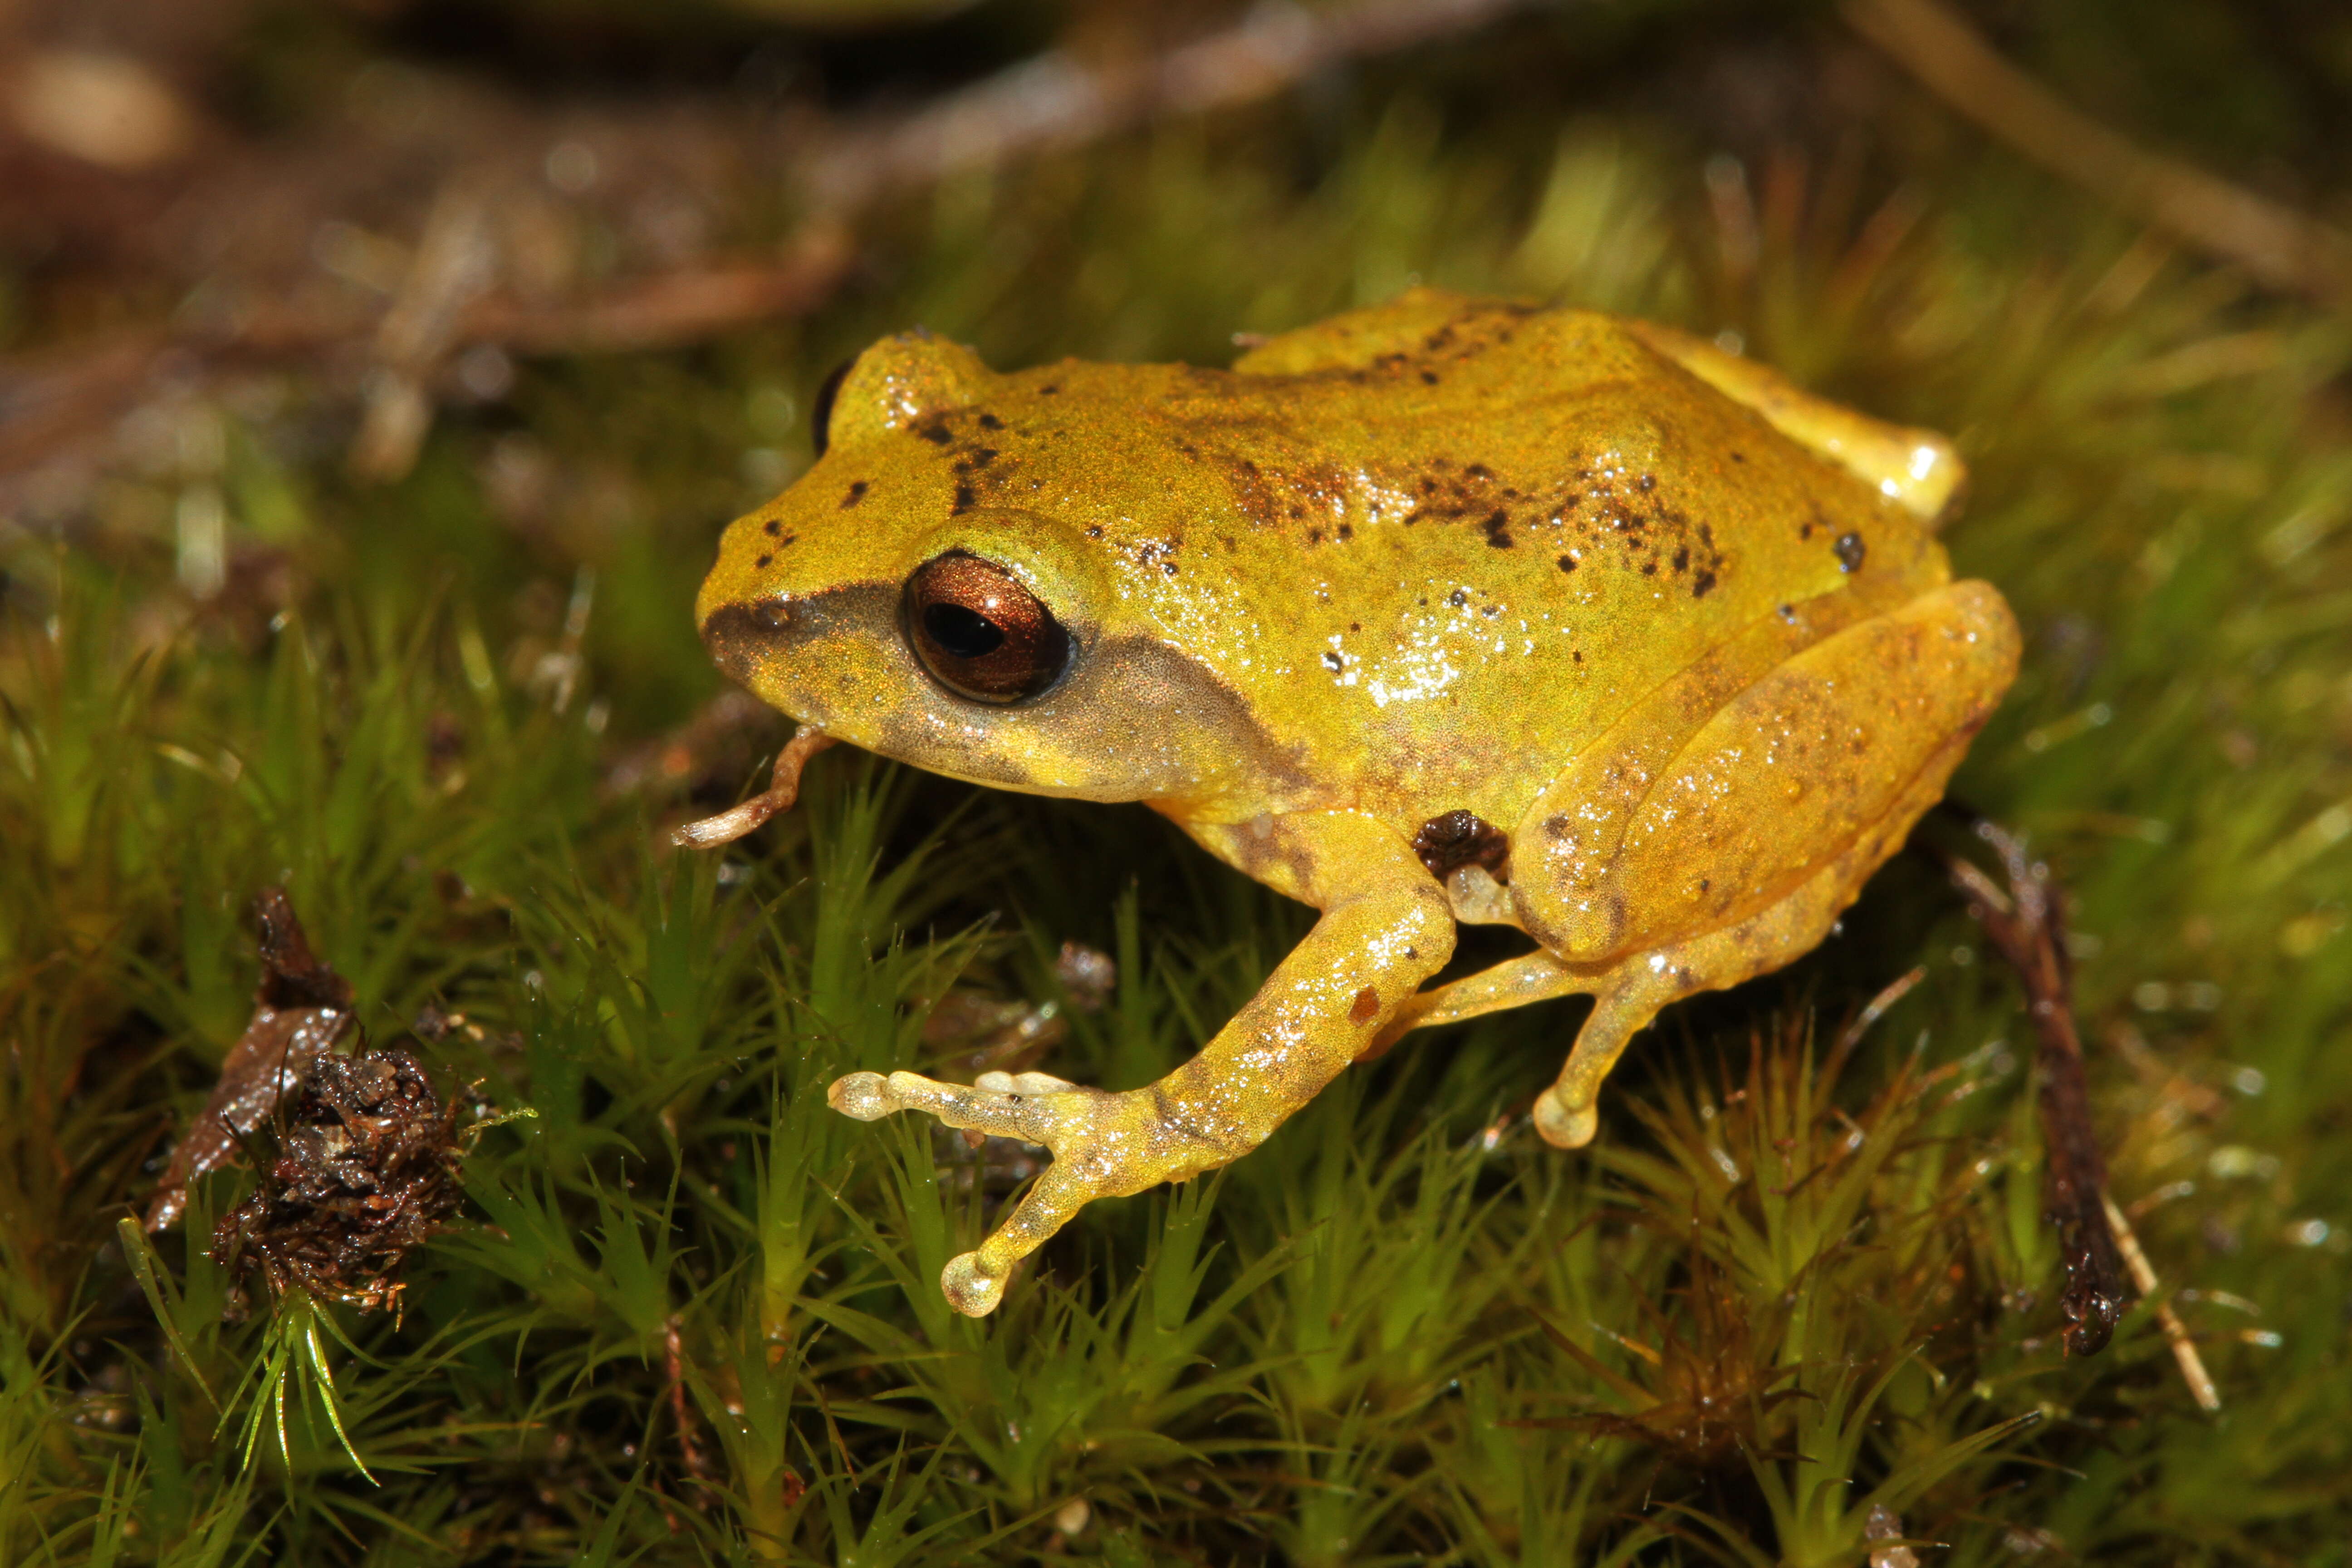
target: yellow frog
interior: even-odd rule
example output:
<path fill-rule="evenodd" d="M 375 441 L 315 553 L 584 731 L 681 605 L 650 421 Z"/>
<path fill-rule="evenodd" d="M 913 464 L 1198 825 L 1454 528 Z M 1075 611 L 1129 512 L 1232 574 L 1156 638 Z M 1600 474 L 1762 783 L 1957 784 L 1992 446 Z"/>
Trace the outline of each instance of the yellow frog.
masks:
<path fill-rule="evenodd" d="M 1013 1267 L 1092 1199 L 1190 1177 L 1247 1153 L 1346 1067 L 1411 1029 L 1574 993 L 1596 999 L 1570 1055 L 1532 1116 L 1543 1138 L 1572 1149 L 1594 1136 L 1596 1090 L 1630 1038 L 1674 999 L 1744 981 L 1811 950 L 1931 803 L 2016 672 L 2018 628 L 1992 586 L 1955 581 L 1931 533 L 1962 474 L 1944 440 L 1837 408 L 1705 342 L 1633 321 L 1420 289 L 1259 343 L 1227 370 L 1074 362 L 995 374 L 968 350 L 917 331 L 866 350 L 818 411 L 819 461 L 783 495 L 730 527 L 697 605 L 703 638 L 726 673 L 803 722 L 767 795 L 680 833 L 680 842 L 723 842 L 789 804 L 806 755 L 840 740 L 967 781 L 1038 794 L 1150 804 L 1226 863 L 1322 911 L 1310 933 L 1198 1056 L 1155 1084 L 1113 1092 L 1030 1072 L 953 1085 L 908 1072 L 850 1074 L 831 1086 L 831 1104 L 861 1121 L 904 1110 L 1048 1147 L 1055 1160 L 993 1235 L 946 1266 L 941 1288 L 961 1312 L 990 1312 Z M 1463 921 L 1517 926 L 1536 950 L 1432 990 Z"/>

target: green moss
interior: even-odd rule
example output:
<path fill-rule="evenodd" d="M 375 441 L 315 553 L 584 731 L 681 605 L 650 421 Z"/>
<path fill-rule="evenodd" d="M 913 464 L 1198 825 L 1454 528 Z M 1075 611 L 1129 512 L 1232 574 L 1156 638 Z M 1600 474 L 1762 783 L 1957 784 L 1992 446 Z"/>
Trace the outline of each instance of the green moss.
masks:
<path fill-rule="evenodd" d="M 1553 24 L 1360 79 L 1354 102 L 1169 131 L 939 192 L 877 218 L 872 276 L 817 319 L 706 353 L 530 369 L 510 428 L 446 420 L 412 479 L 372 493 L 232 417 L 231 538 L 279 551 L 308 584 L 288 616 L 183 609 L 155 524 L 174 497 L 119 494 L 113 529 L 63 552 L 10 535 L 0 789 L 0 1554 L 14 1562 L 1284 1562 L 1860 1561 L 1874 1504 L 1966 1563 L 2043 1549 L 2098 1562 L 2341 1560 L 2352 1415 L 2347 1331 L 2352 809 L 2352 476 L 2334 402 L 2352 344 L 2343 325 L 2137 243 L 2110 216 L 1945 129 L 1894 178 L 1876 156 L 1751 168 L 1760 226 L 1752 265 L 1719 242 L 1699 175 L 1706 141 L 1640 104 L 1707 18 Z M 1113 952 L 1120 984 L 1054 1049 L 1056 1070 L 1123 1086 L 1178 1061 L 1251 992 L 1304 915 L 1207 862 L 1147 813 L 990 797 L 836 751 L 814 764 L 806 805 L 723 858 L 656 850 L 685 800 L 603 789 L 606 760 L 718 691 L 686 616 L 717 523 L 806 458 L 795 410 L 845 350 L 920 320 L 1010 363 L 1066 353 L 1221 360 L 1229 340 L 1382 297 L 1413 278 L 1652 312 L 1717 332 L 1858 404 L 1956 432 L 1974 468 L 1955 556 L 2010 594 L 2031 637 L 2026 673 L 1955 786 L 1975 808 L 2025 829 L 2075 897 L 2079 999 L 2115 1185 L 2224 1393 L 2221 1417 L 2198 1414 L 2145 1307 L 2095 1361 L 2062 1360 L 2022 1016 L 1950 895 L 1923 866 L 1890 867 L 1826 949 L 1783 974 L 1672 1012 L 1612 1083 L 1601 1144 L 1580 1157 L 1484 1131 L 1553 1070 L 1577 1015 L 1569 1005 L 1483 1020 L 1350 1073 L 1258 1152 L 1209 1182 L 1091 1207 L 983 1323 L 951 1315 L 933 1282 L 1003 1193 L 917 1125 L 850 1123 L 822 1103 L 835 1074 L 933 1059 L 923 1008 L 954 985 L 1057 1001 L 1050 957 L 1066 937 Z M 284 1311 L 224 1325 L 220 1271 L 178 1235 L 126 1254 L 114 1225 L 244 1022 L 255 977 L 245 900 L 279 880 L 383 1044 L 432 1000 L 468 1021 L 425 1054 L 533 1118 L 488 1131 L 467 1168 L 474 1214 L 414 1265 L 404 1321 L 324 1305 L 318 1348 Z M 1831 1078 L 1816 1066 L 1864 999 L 1916 962 L 1928 973 Z M 2258 138 L 2291 99 L 2217 121 L 2220 146 Z M 190 1235 L 242 1188 L 233 1173 L 201 1185 Z M 536 510 L 499 477 L 520 462 L 551 478 Z M 1507 85 L 1481 102 L 1449 85 L 1468 61 Z M 271 1358 L 299 1372 L 277 1426 Z"/>

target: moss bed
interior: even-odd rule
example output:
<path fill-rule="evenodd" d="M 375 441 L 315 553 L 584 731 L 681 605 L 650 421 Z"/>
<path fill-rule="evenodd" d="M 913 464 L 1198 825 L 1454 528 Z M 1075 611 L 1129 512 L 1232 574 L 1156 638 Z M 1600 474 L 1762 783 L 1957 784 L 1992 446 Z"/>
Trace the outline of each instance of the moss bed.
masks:
<path fill-rule="evenodd" d="M 2352 1527 L 2352 322 L 2181 254 L 1952 120 L 1866 54 L 1829 10 L 1660 4 L 1549 9 L 1230 115 L 1169 123 L 897 200 L 865 222 L 855 274 L 817 312 L 670 353 L 530 360 L 499 400 L 443 415 L 406 478 L 372 486 L 344 476 L 335 415 L 304 400 L 203 404 L 228 541 L 277 585 L 187 594 L 172 544 L 185 476 L 125 472 L 64 524 L 0 523 L 0 1557 L 11 1563 L 2343 1563 Z M 1062 354 L 1224 363 L 1233 334 L 1290 326 L 1420 281 L 1639 312 L 1716 334 L 1861 407 L 1954 433 L 1973 471 L 1955 562 L 2002 587 L 2028 631 L 2025 673 L 1955 781 L 1959 798 L 2025 835 L 2073 896 L 2076 999 L 2113 1189 L 2222 1396 L 2200 1412 L 2147 1303 L 2096 1358 L 2062 1356 L 2029 1027 L 2016 988 L 1931 862 L 1893 863 L 1822 951 L 1780 974 L 1671 1010 L 1612 1079 L 1597 1146 L 1568 1156 L 1497 1121 L 1553 1071 L 1583 1005 L 1545 1005 L 1423 1038 L 1348 1075 L 1256 1153 L 1209 1181 L 1089 1207 L 984 1321 L 953 1317 L 933 1284 L 1021 1174 L 1021 1152 L 831 1114 L 822 1089 L 843 1070 L 954 1062 L 1005 1020 L 1061 1033 L 1044 1065 L 1082 1081 L 1134 1085 L 1186 1056 L 1263 977 L 1307 914 L 1210 863 L 1150 813 L 991 795 L 839 750 L 814 762 L 803 806 L 721 856 L 670 852 L 666 829 L 740 796 L 785 730 L 742 718 L 681 731 L 719 691 L 688 614 L 719 527 L 807 462 L 806 405 L 825 369 L 878 332 L 922 321 L 1007 366 Z M 185 1224 L 144 1244 L 123 1231 L 248 1019 L 259 974 L 249 904 L 277 885 L 353 993 L 359 1028 L 510 1120 L 462 1134 L 464 1205 L 404 1266 L 399 1313 L 265 1291 L 225 1321 L 233 1279 L 198 1243 L 255 1180 L 240 1167 L 196 1182 Z M 2280 169 L 2343 204 L 2352 37 L 2320 7 L 2158 2 L 2011 22 L 2003 47 L 2116 124 L 2230 171 Z M 278 20 L 246 41 L 257 81 L 409 41 Z M 1108 954 L 1118 979 L 1098 1009 L 1057 977 L 1066 941 Z M 1915 964 L 1926 978 L 1822 1070 L 1865 1002 Z M 1032 38 L 1036 8 L 986 6 L 933 27 Z"/>

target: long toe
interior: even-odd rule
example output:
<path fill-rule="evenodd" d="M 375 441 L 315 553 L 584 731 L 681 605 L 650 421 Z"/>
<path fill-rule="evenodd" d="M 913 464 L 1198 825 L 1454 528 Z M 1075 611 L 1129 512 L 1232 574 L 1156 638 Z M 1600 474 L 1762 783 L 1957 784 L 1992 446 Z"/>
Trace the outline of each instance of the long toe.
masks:
<path fill-rule="evenodd" d="M 828 1089 L 828 1104 L 836 1111 L 863 1121 L 875 1121 L 897 1109 L 883 1076 L 873 1072 L 856 1072 L 841 1077 Z"/>

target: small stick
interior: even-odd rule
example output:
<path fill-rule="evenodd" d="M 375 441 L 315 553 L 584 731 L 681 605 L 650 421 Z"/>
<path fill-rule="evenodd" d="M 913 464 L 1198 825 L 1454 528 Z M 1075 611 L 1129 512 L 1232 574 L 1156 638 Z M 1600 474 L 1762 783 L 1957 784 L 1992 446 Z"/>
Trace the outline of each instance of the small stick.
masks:
<path fill-rule="evenodd" d="M 2042 1077 L 2040 1109 L 2048 1163 L 2047 1216 L 2059 1231 L 2068 1280 L 2061 1303 L 2069 1325 L 2063 1339 L 2069 1354 L 2089 1355 L 2105 1347 L 2132 1297 L 2120 1248 L 2107 1217 L 2104 1161 L 2092 1123 L 2080 1044 L 2071 1007 L 2071 978 L 2060 941 L 2063 924 L 2063 899 L 2043 865 L 2031 861 L 2020 843 L 1989 821 L 1977 820 L 1975 834 L 2000 857 L 2008 884 L 2006 892 L 1977 866 L 1948 852 L 1938 851 L 1982 928 L 2021 978 L 2038 1042 L 2037 1059 Z"/>
<path fill-rule="evenodd" d="M 2158 1303 L 2153 1312 L 2196 1402 L 2208 1414 L 2218 1413 L 2222 1404 L 2217 1388 L 2189 1335 L 2169 1301 Z M 2144 1253 L 2126 1217 L 2109 1197 L 2104 1198 L 2105 1213 L 2126 1264 L 2141 1296 L 2152 1297 L 2158 1289 L 2158 1279 Z"/>
<path fill-rule="evenodd" d="M 726 812 L 680 826 L 671 836 L 674 847 L 710 849 L 750 834 L 796 803 L 802 771 L 809 758 L 835 742 L 831 735 L 804 723 L 778 755 L 768 789 Z"/>

